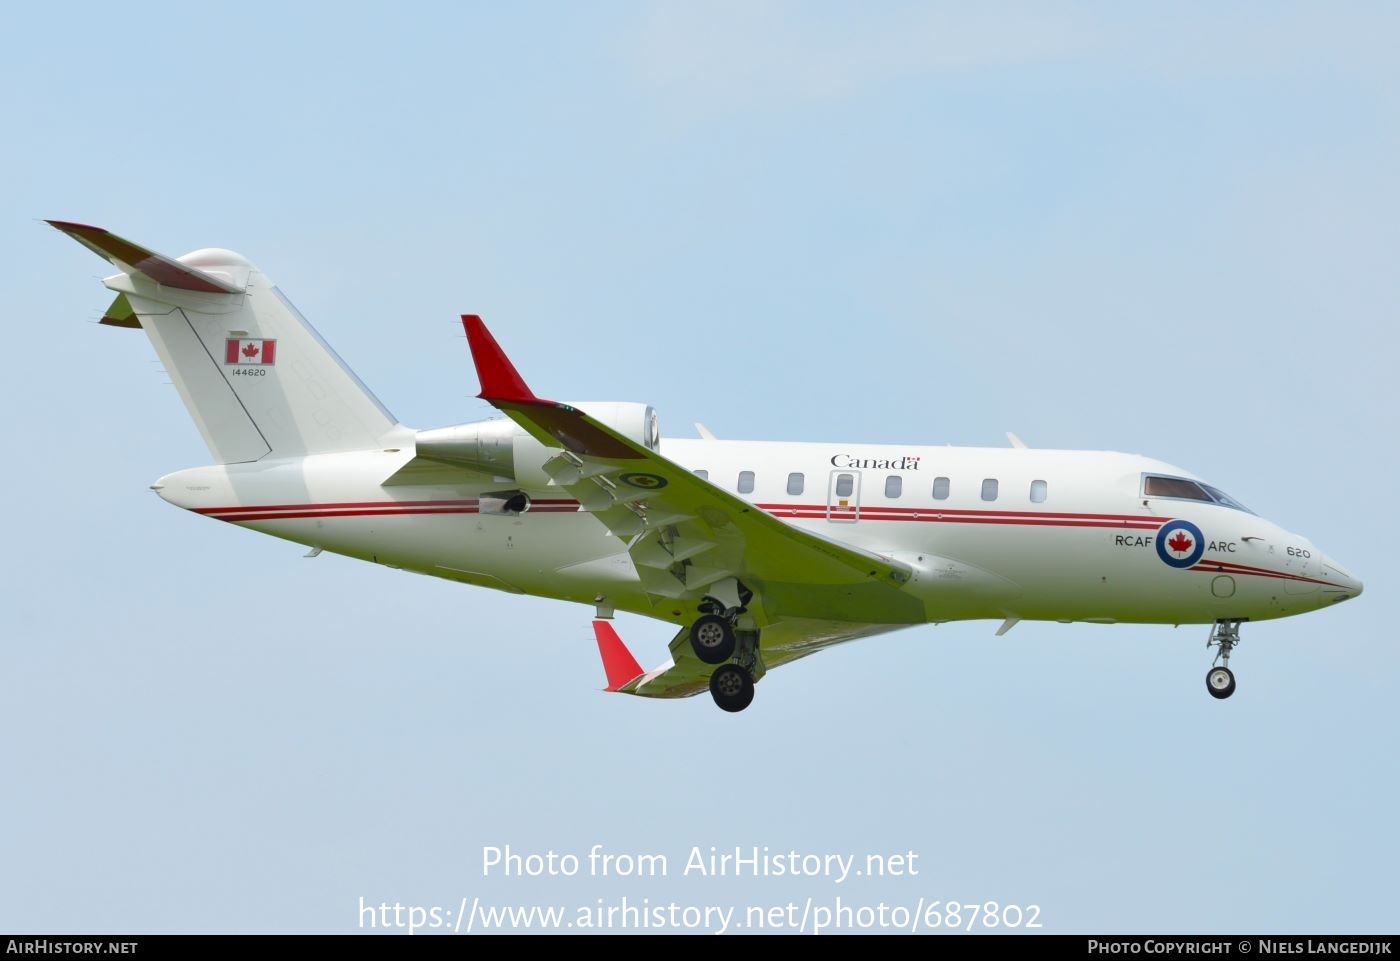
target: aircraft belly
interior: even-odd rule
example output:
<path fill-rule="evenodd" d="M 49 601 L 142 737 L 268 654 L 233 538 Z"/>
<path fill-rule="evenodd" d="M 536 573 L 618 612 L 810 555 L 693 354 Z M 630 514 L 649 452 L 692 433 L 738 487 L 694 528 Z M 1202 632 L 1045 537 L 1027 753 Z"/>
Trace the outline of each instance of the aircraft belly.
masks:
<path fill-rule="evenodd" d="M 630 589 L 639 593 L 637 576 L 623 545 L 586 513 L 512 517 L 474 514 L 370 517 L 306 518 L 250 522 L 246 525 L 270 534 L 333 552 L 449 579 L 567 599 L 592 600 L 598 593 L 613 594 Z"/>
<path fill-rule="evenodd" d="M 397 485 L 390 492 L 378 482 L 392 466 L 373 453 L 356 452 L 272 464 L 211 466 L 180 471 L 161 478 L 154 487 L 163 499 L 192 512 L 319 549 L 398 568 L 494 588 L 589 602 L 602 592 L 621 608 L 649 611 L 624 544 L 587 512 L 557 509 L 520 515 L 481 513 L 481 487 L 457 485 Z"/>

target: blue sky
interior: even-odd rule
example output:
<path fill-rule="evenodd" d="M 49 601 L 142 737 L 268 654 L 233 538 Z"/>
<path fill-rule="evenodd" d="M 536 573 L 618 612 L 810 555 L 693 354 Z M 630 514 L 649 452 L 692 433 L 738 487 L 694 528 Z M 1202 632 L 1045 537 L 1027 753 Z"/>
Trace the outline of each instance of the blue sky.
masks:
<path fill-rule="evenodd" d="M 10 504 L 0 634 L 0 759 L 9 775 L 0 850 L 0 930 L 63 932 L 355 932 L 365 902 L 593 905 L 598 898 L 698 905 L 952 901 L 1039 904 L 1046 932 L 1393 932 L 1398 663 L 1391 620 L 1395 525 L 1382 510 L 1396 474 L 1400 99 L 1396 12 L 1390 5 L 1188 4 L 1153 10 L 1116 5 L 723 3 L 249 5 L 78 5 L 12 11 L 0 63 L 6 136 L 0 246 L 13 273 L 4 398 L 18 434 L 0 481 Z M 95 223 L 172 255 L 206 245 L 237 249 L 265 269 L 402 421 L 424 428 L 486 417 L 455 318 L 481 312 L 535 387 L 553 396 L 647 401 L 660 409 L 664 434 L 687 436 L 695 419 L 731 438 L 1001 445 L 1008 429 L 1035 446 L 1139 451 L 1191 469 L 1338 558 L 1367 582 L 1359 601 L 1302 618 L 1247 625 L 1231 702 L 1205 695 L 1205 628 L 1023 624 L 1001 639 L 989 622 L 918 628 L 836 649 L 775 672 L 748 713 L 722 717 L 705 698 L 671 704 L 604 696 L 586 609 L 428 580 L 301 549 L 173 510 L 144 489 L 156 477 L 209 456 L 142 336 L 90 325 L 107 303 L 100 262 L 38 221 L 46 216 Z M 920 875 L 835 885 L 826 879 L 680 877 L 686 853 L 713 845 L 814 853 L 919 853 Z M 674 866 L 664 880 L 482 877 L 482 848 L 509 844 L 518 853 L 666 853 Z M 623 617 L 617 625 L 646 665 L 663 660 L 667 626 Z"/>

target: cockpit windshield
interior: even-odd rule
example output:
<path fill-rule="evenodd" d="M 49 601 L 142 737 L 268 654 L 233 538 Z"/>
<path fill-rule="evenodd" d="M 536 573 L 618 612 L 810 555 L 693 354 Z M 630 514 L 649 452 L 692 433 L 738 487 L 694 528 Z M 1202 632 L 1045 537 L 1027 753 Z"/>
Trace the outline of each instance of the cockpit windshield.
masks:
<path fill-rule="evenodd" d="M 1216 500 L 1217 503 L 1223 506 L 1243 511 L 1247 513 L 1254 513 L 1241 503 L 1220 490 L 1205 484 L 1199 485 Z"/>
<path fill-rule="evenodd" d="M 1242 504 L 1222 491 L 1200 482 L 1184 478 L 1156 475 L 1144 475 L 1143 484 L 1143 496 L 1195 500 L 1219 505 L 1249 513 L 1254 513 Z"/>

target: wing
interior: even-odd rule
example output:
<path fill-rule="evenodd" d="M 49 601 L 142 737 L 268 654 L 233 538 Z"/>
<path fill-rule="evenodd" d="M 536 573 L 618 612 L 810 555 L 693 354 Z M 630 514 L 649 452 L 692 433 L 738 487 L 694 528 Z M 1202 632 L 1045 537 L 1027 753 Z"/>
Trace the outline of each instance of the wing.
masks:
<path fill-rule="evenodd" d="M 480 395 L 555 453 L 542 465 L 545 473 L 628 545 L 629 554 L 645 591 L 656 605 L 702 599 L 714 585 L 733 577 L 755 594 L 747 606 L 765 632 L 763 650 L 769 656 L 768 625 L 793 618 L 853 625 L 908 624 L 922 621 L 923 603 L 903 590 L 911 570 L 901 562 L 791 526 L 697 476 L 653 450 L 571 406 L 536 397 L 478 316 L 462 317 L 482 388 Z"/>

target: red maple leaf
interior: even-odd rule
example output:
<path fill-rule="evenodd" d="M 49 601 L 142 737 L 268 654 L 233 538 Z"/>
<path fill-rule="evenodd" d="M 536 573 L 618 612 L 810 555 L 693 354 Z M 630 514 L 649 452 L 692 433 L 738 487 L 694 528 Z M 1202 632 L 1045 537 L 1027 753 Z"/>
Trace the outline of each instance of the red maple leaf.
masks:
<path fill-rule="evenodd" d="M 1167 542 L 1168 547 L 1174 552 L 1179 553 L 1183 553 L 1189 550 L 1193 545 L 1193 540 L 1182 531 L 1178 530 Z"/>
<path fill-rule="evenodd" d="M 251 358 L 257 355 L 259 351 L 259 347 L 252 343 L 247 343 L 242 349 L 242 353 L 247 357 Z"/>

